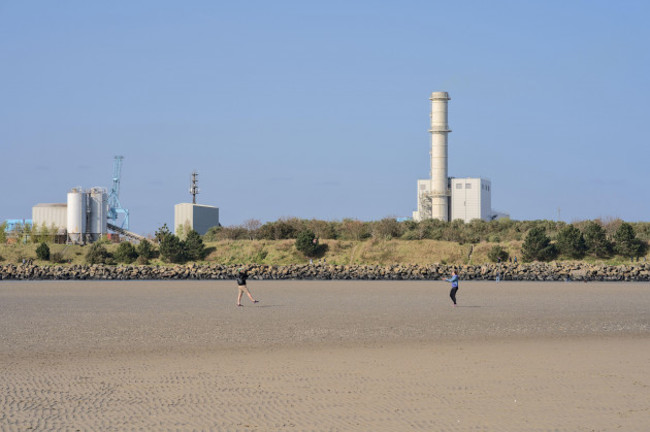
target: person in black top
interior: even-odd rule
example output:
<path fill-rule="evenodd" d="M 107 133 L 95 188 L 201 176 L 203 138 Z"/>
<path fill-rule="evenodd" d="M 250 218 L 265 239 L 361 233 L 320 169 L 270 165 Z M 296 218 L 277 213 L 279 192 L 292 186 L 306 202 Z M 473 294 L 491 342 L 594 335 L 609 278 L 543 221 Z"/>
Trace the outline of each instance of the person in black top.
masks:
<path fill-rule="evenodd" d="M 238 289 L 239 289 L 237 301 L 237 306 L 244 306 L 241 304 L 241 300 L 243 293 L 246 293 L 249 298 L 253 303 L 257 303 L 259 300 L 254 299 L 246 285 L 247 275 L 246 271 L 240 268 L 238 271 L 237 280 Z"/>

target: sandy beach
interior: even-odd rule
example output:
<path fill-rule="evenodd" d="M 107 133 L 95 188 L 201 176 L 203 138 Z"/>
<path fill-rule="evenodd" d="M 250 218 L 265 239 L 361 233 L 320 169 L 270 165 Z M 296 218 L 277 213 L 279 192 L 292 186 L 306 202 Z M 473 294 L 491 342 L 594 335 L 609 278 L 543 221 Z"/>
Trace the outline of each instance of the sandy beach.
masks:
<path fill-rule="evenodd" d="M 650 283 L 579 283 L 463 282 L 458 295 L 459 307 L 453 308 L 448 297 L 449 285 L 442 282 L 393 282 L 249 281 L 251 292 L 262 301 L 254 306 L 244 297 L 244 307 L 237 308 L 234 282 L 0 282 L 0 431 L 63 430 L 372 431 L 647 431 L 650 417 Z"/>

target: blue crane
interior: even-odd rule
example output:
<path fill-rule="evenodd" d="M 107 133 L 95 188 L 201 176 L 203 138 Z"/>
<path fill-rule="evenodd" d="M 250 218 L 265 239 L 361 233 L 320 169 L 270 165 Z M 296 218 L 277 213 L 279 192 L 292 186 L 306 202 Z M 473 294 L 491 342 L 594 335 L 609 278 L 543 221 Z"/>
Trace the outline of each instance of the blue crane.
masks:
<path fill-rule="evenodd" d="M 115 222 L 111 225 L 114 225 L 125 230 L 129 230 L 129 210 L 123 208 L 119 200 L 121 169 L 123 158 L 123 156 L 114 156 L 112 186 L 108 199 L 108 207 L 109 207 L 107 219 Z M 124 215 L 119 226 L 117 221 L 120 215 Z"/>

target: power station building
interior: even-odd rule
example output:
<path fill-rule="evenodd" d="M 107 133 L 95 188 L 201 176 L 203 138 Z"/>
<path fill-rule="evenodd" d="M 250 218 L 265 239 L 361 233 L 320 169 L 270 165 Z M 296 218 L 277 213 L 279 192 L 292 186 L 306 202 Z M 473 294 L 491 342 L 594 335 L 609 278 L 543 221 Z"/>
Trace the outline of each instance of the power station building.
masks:
<path fill-rule="evenodd" d="M 181 203 L 174 206 L 174 232 L 178 233 L 179 228 L 184 228 L 188 226 L 202 236 L 211 228 L 215 226 L 220 226 L 219 219 L 219 208 L 211 206 L 195 204 L 196 203 Z"/>
<path fill-rule="evenodd" d="M 447 92 L 433 92 L 430 97 L 431 103 L 431 126 L 429 131 L 431 135 L 431 169 L 430 178 L 417 180 L 417 211 L 413 211 L 413 220 L 420 221 L 427 219 L 436 219 L 444 221 L 450 221 L 460 219 L 467 223 L 476 218 L 488 221 L 496 218 L 497 214 L 491 209 L 491 183 L 488 179 L 476 178 L 457 178 L 448 176 L 448 135 L 451 131 L 448 122 L 448 102 L 450 98 Z"/>

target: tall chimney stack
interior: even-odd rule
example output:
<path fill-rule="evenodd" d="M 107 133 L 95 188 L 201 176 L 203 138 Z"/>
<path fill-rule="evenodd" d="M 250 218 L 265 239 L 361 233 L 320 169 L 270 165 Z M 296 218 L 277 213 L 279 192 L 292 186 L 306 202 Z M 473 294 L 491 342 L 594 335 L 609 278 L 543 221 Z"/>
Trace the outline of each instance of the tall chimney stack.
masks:
<path fill-rule="evenodd" d="M 449 221 L 449 199 L 450 193 L 448 189 L 448 133 L 451 132 L 448 123 L 448 101 L 450 98 L 447 92 L 433 92 L 430 98 L 431 102 L 431 128 L 429 131 L 431 135 L 431 191 L 432 201 L 431 218 L 438 219 L 444 221 Z"/>

